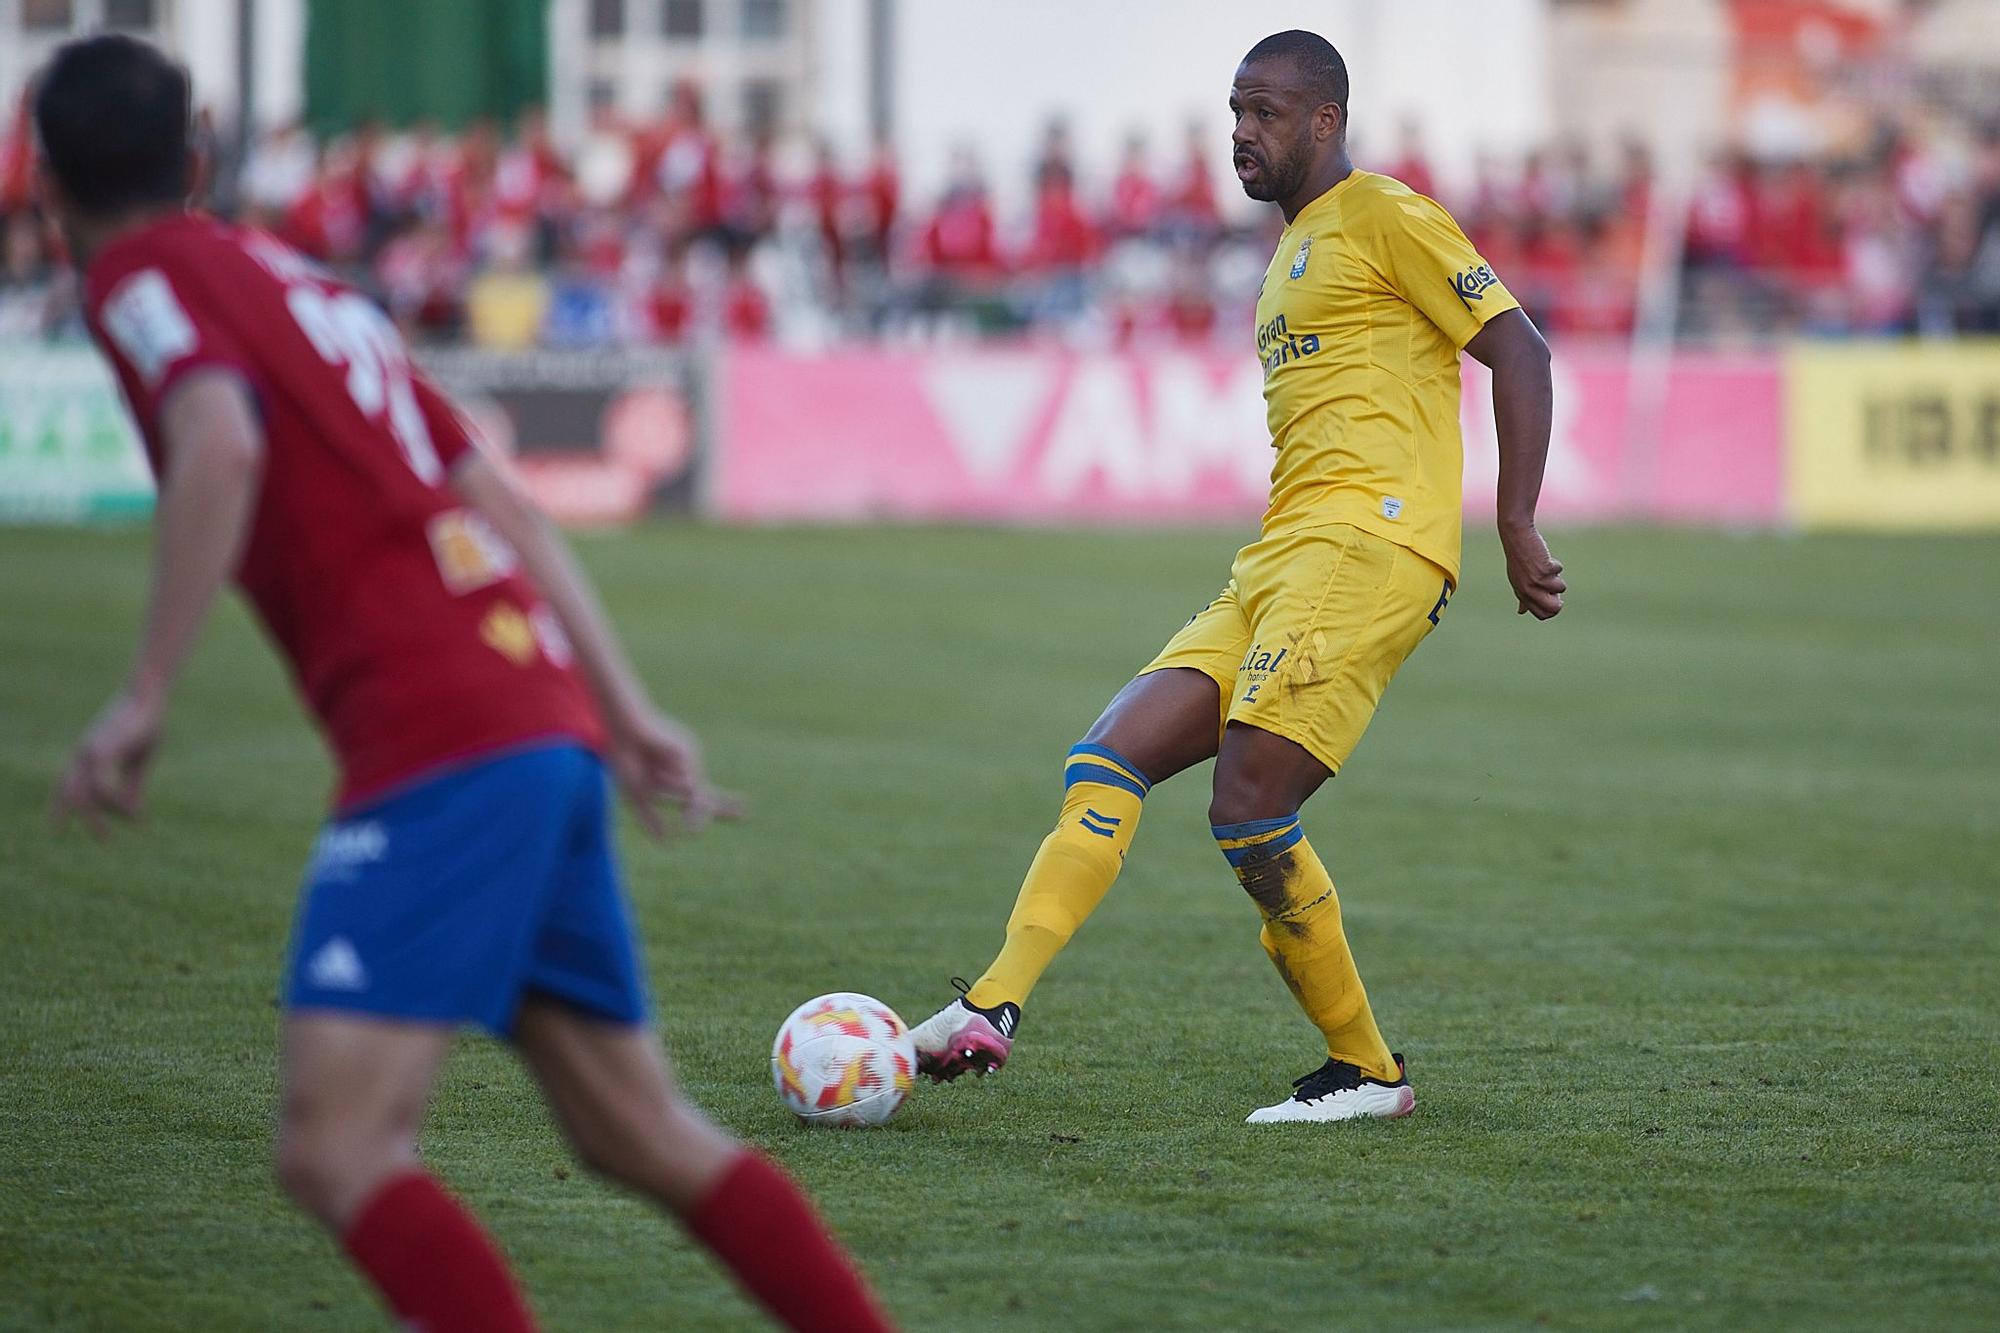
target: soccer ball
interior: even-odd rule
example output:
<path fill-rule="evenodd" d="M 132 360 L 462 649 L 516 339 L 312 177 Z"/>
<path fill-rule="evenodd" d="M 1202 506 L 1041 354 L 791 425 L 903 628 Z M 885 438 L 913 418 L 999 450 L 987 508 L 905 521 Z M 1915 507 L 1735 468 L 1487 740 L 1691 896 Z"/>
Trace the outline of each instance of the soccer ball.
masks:
<path fill-rule="evenodd" d="M 809 1125 L 870 1126 L 886 1122 L 907 1099 L 914 1087 L 916 1063 L 914 1042 L 905 1024 L 893 1010 L 874 998 L 857 993 L 835 992 L 808 1001 L 796 1008 L 780 1027 L 772 1048 L 772 1075 L 781 1102 Z"/>

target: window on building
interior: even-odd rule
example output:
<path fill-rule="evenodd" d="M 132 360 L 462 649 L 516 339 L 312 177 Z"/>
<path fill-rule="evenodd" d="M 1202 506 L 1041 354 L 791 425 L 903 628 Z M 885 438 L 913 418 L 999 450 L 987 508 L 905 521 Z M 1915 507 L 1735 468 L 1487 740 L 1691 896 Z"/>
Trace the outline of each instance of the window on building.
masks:
<path fill-rule="evenodd" d="M 786 14 L 785 0 L 743 0 L 741 15 L 741 32 L 746 39 L 772 40 L 783 36 Z"/>
<path fill-rule="evenodd" d="M 67 31 L 74 22 L 73 0 L 22 0 L 21 13 L 22 28 L 30 30 L 52 30 Z"/>
<path fill-rule="evenodd" d="M 783 107 L 783 89 L 780 81 L 769 79 L 753 79 L 745 82 L 742 92 L 744 124 L 753 135 L 776 131 L 780 126 Z"/>
<path fill-rule="evenodd" d="M 665 37 L 677 39 L 698 39 L 703 35 L 706 17 L 704 0 L 666 0 L 663 12 L 663 30 Z"/>
<path fill-rule="evenodd" d="M 106 0 L 104 8 L 104 21 L 110 27 L 132 29 L 151 29 L 155 21 L 155 0 Z"/>
<path fill-rule="evenodd" d="M 626 32 L 626 9 L 625 0 L 590 0 L 590 35 L 594 38 L 621 38 Z"/>

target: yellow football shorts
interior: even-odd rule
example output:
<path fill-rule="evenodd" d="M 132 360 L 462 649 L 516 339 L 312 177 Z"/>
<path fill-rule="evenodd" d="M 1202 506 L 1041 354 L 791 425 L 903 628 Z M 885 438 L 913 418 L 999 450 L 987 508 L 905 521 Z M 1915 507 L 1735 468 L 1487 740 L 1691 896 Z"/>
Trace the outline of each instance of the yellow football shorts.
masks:
<path fill-rule="evenodd" d="M 1238 553 L 1229 583 L 1217 598 L 1193 617 L 1141 674 L 1173 667 L 1195 668 L 1217 681 L 1221 689 L 1223 725 L 1235 720 L 1289 738 L 1337 773 L 1358 743 L 1387 685 L 1404 660 L 1438 623 L 1454 588 L 1442 567 L 1403 547 L 1344 524 L 1258 540 Z"/>

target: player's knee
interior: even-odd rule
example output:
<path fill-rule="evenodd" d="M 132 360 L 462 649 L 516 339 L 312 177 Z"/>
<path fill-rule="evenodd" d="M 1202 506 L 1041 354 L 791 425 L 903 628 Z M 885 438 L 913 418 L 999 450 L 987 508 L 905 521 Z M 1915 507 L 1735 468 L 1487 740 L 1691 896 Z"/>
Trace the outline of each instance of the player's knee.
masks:
<path fill-rule="evenodd" d="M 571 1147 L 579 1162 L 585 1169 L 610 1182 L 644 1193 L 650 1173 L 652 1152 L 649 1145 L 639 1135 L 622 1135 L 601 1131 L 571 1133 Z"/>
<path fill-rule="evenodd" d="M 1209 813 L 1210 825 L 1220 827 L 1274 818 L 1295 813 L 1299 807 L 1298 797 L 1287 785 L 1263 776 L 1245 765 L 1218 765 L 1214 775 Z"/>
<path fill-rule="evenodd" d="M 380 1115 L 339 1114 L 295 1100 L 288 1103 L 281 1118 L 274 1155 L 274 1172 L 283 1191 L 302 1209 L 330 1226 L 340 1226 L 371 1190 L 386 1177 L 415 1162 L 415 1120 L 386 1111 Z"/>
<path fill-rule="evenodd" d="M 572 1145 L 581 1163 L 591 1172 L 679 1213 L 691 1206 L 714 1175 L 718 1164 L 740 1152 L 740 1146 L 683 1101 L 664 1108 L 654 1124 L 624 1132 L 597 1132 L 572 1135 Z"/>
<path fill-rule="evenodd" d="M 332 1219 L 338 1210 L 338 1202 L 342 1194 L 343 1155 L 328 1137 L 304 1126 L 288 1123 L 280 1127 L 274 1154 L 274 1170 L 281 1189 L 303 1211 L 323 1220 Z"/>

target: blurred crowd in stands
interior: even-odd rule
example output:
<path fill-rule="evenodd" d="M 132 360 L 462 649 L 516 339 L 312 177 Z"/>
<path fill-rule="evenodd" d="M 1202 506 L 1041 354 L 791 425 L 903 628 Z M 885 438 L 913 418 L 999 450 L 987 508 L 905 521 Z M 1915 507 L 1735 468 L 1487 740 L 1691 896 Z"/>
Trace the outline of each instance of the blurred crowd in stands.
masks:
<path fill-rule="evenodd" d="M 295 126 L 270 131 L 252 145 L 223 200 L 228 211 L 267 227 L 376 295 L 413 336 L 505 348 L 676 345 L 706 337 L 814 342 L 849 337 L 1057 336 L 1102 347 L 1240 339 L 1278 224 L 1273 210 L 1247 210 L 1216 195 L 1227 130 L 1206 125 L 1161 150 L 1135 134 L 1109 171 L 1083 169 L 1060 122 L 1048 127 L 1021 216 L 1000 216 L 978 160 L 963 154 L 938 198 L 909 198 L 895 153 L 882 146 L 862 160 L 843 160 L 823 147 L 799 157 L 765 136 L 723 138 L 705 124 L 697 91 L 683 86 L 658 122 L 633 126 L 602 112 L 572 153 L 558 150 L 538 113 L 524 114 L 505 136 L 484 124 L 450 136 L 423 125 L 399 134 L 367 126 L 323 145 Z M 1417 130 L 1406 126 L 1378 159 L 1362 144 L 1356 158 L 1446 202 L 1529 311 L 1556 336 L 1624 337 L 1644 318 L 1685 338 L 1733 343 L 1798 332 L 1824 335 L 2000 331 L 2000 133 L 1918 136 L 1884 125 L 1870 144 L 1826 160 L 1769 164 L 1717 153 L 1679 200 L 1663 202 L 1647 150 L 1634 142 L 1603 163 L 1578 144 L 1511 162 L 1483 158 L 1465 189 L 1437 180 Z M 73 325 L 74 297 L 32 208 L 25 141 L 18 126 L 0 152 L 0 338 Z"/>

